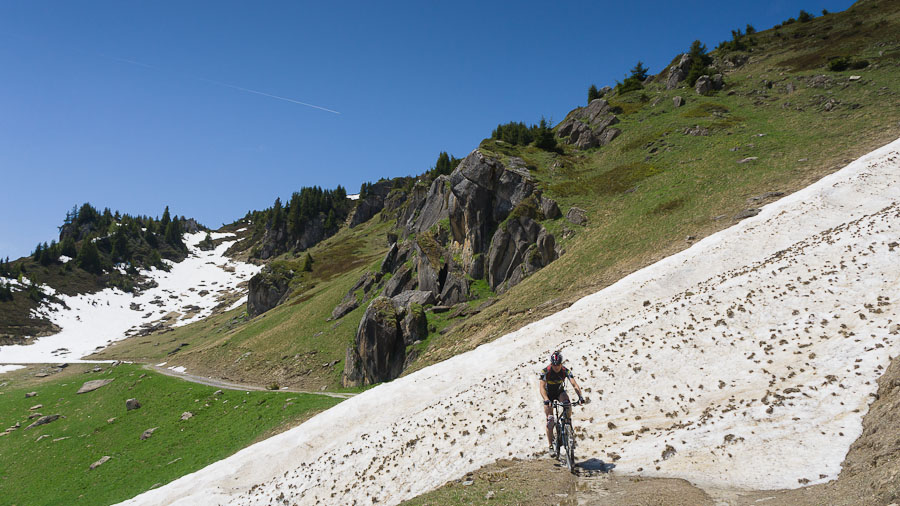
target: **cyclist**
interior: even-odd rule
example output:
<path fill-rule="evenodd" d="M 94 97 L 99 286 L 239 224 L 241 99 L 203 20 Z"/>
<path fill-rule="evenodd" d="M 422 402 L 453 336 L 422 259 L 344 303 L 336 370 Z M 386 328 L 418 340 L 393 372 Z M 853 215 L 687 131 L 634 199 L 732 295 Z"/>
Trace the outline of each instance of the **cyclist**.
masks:
<path fill-rule="evenodd" d="M 565 389 L 564 380 L 568 379 L 577 393 L 579 403 L 584 402 L 580 387 L 574 378 L 570 370 L 562 365 L 563 357 L 559 351 L 554 351 L 550 357 L 550 365 L 541 370 L 539 386 L 539 392 L 543 399 L 544 411 L 547 417 L 546 432 L 550 448 L 551 457 L 557 457 L 553 442 L 554 427 L 556 422 L 552 413 L 551 402 L 555 399 L 564 404 L 570 401 Z M 569 418 L 571 408 L 566 407 L 565 414 Z"/>

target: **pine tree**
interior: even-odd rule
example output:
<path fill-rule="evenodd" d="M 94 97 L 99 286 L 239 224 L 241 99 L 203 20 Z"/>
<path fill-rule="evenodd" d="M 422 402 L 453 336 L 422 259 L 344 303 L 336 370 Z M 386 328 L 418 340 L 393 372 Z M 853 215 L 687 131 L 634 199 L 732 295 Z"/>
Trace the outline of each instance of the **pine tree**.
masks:
<path fill-rule="evenodd" d="M 601 98 L 601 95 L 598 89 L 595 84 L 592 84 L 589 89 L 588 92 L 588 104 L 594 100 L 597 99 Z"/>
<path fill-rule="evenodd" d="M 707 53 L 707 47 L 700 41 L 695 39 L 690 48 L 689 53 L 692 59 L 692 62 L 686 78 L 688 85 L 692 87 L 700 76 L 709 74 L 708 66 L 711 62 L 711 58 Z"/>
<path fill-rule="evenodd" d="M 75 241 L 71 236 L 67 236 L 61 243 L 61 249 L 60 253 L 70 258 L 75 258 L 77 255 L 77 251 Z"/>
<path fill-rule="evenodd" d="M 557 148 L 556 136 L 553 133 L 551 128 L 546 119 L 542 117 L 536 131 L 534 145 L 542 150 L 551 151 Z"/>
<path fill-rule="evenodd" d="M 99 274 L 102 272 L 101 263 L 99 252 L 91 237 L 86 237 L 83 242 L 80 250 L 76 259 L 78 266 L 88 272 Z"/>
<path fill-rule="evenodd" d="M 638 61 L 636 65 L 630 71 L 631 73 L 630 78 L 634 79 L 640 82 L 642 82 L 647 79 L 649 70 L 649 68 L 645 67 L 642 61 Z"/>
<path fill-rule="evenodd" d="M 168 226 L 171 221 L 171 219 L 168 206 L 166 206 L 161 220 L 160 221 L 160 230 L 161 230 L 165 231 L 167 226 Z"/>

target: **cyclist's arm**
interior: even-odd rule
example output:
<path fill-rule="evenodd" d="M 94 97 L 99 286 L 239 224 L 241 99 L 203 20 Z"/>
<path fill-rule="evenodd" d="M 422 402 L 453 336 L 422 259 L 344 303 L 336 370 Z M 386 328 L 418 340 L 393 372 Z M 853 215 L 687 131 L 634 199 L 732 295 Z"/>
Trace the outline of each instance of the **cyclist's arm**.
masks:
<path fill-rule="evenodd" d="M 581 389 L 577 382 L 573 376 L 569 376 L 569 380 L 573 387 L 576 391 L 579 397 L 583 397 Z"/>
<path fill-rule="evenodd" d="M 542 380 L 539 381 L 539 391 L 544 401 L 549 401 L 549 394 L 548 396 L 546 385 L 547 385 L 546 381 L 542 379 Z"/>

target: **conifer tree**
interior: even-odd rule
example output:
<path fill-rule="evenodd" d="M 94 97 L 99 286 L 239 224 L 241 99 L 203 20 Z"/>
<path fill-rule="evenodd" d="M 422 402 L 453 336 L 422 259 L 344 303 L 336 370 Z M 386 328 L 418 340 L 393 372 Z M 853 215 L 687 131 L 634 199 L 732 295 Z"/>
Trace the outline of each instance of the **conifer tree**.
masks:
<path fill-rule="evenodd" d="M 77 251 L 75 241 L 71 236 L 67 236 L 61 243 L 61 254 L 74 259 L 77 255 Z"/>
<path fill-rule="evenodd" d="M 594 100 L 602 97 L 598 89 L 595 84 L 591 84 L 588 91 L 588 104 Z"/>
<path fill-rule="evenodd" d="M 168 206 L 166 206 L 161 220 L 160 221 L 160 230 L 165 231 L 167 226 L 168 226 L 171 221 L 171 219 Z"/>
<path fill-rule="evenodd" d="M 557 146 L 556 138 L 551 128 L 546 119 L 542 117 L 536 131 L 534 143 L 536 147 L 548 151 L 556 150 Z"/>
<path fill-rule="evenodd" d="M 88 272 L 99 274 L 102 272 L 101 263 L 99 252 L 96 246 L 89 235 L 83 242 L 80 250 L 76 259 L 76 262 L 78 266 Z"/>

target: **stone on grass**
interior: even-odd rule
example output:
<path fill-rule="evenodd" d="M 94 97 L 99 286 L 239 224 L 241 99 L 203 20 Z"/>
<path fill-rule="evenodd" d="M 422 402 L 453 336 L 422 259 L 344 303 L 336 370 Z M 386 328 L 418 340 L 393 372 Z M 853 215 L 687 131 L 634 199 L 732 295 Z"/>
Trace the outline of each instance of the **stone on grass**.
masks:
<path fill-rule="evenodd" d="M 90 470 L 93 470 L 110 460 L 112 458 L 109 456 L 103 456 L 102 458 L 95 462 L 90 465 Z"/>
<path fill-rule="evenodd" d="M 193 417 L 194 416 L 193 413 L 189 412 L 185 412 L 181 415 L 181 419 L 182 421 L 187 420 Z"/>
<path fill-rule="evenodd" d="M 153 427 L 155 428 L 150 428 L 146 430 L 141 434 L 140 439 L 141 440 L 145 440 L 150 438 L 154 432 L 154 431 L 158 429 L 158 427 Z"/>
<path fill-rule="evenodd" d="M 37 392 L 30 392 L 25 394 L 25 398 L 29 398 L 37 396 Z"/>
<path fill-rule="evenodd" d="M 568 211 L 566 215 L 566 219 L 570 222 L 577 225 L 585 226 L 587 223 L 587 214 L 585 210 L 575 207 L 571 207 Z"/>
<path fill-rule="evenodd" d="M 141 406 L 140 402 L 133 398 L 131 398 L 126 400 L 126 409 L 130 411 L 130 410 L 139 409 Z"/>
<path fill-rule="evenodd" d="M 35 411 L 42 408 L 43 406 L 42 404 L 38 404 L 29 408 L 30 411 Z"/>
<path fill-rule="evenodd" d="M 25 428 L 25 430 L 38 426 L 47 424 L 57 420 L 60 416 L 59 414 L 50 415 L 44 416 L 40 418 Z"/>
<path fill-rule="evenodd" d="M 114 379 L 104 379 L 102 380 L 94 380 L 85 382 L 82 386 L 76 393 L 79 394 L 90 392 L 94 390 L 98 389 L 112 382 Z"/>

